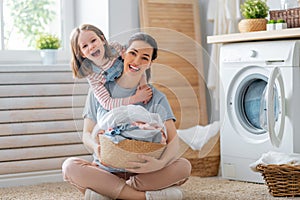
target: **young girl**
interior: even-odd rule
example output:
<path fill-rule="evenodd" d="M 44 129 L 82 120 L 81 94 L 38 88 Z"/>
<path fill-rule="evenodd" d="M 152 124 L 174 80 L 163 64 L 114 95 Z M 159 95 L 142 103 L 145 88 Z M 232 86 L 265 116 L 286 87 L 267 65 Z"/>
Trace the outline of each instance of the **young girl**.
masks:
<path fill-rule="evenodd" d="M 93 25 L 88 24 L 84 24 L 79 27 L 74 29 L 71 35 L 71 42 L 72 56 L 71 65 L 74 78 L 87 78 L 88 81 L 94 92 L 96 98 L 104 109 L 109 110 L 124 105 L 134 104 L 140 102 L 146 103 L 152 98 L 152 91 L 150 87 L 144 87 L 147 83 L 145 74 L 140 81 L 140 88 L 135 95 L 125 98 L 111 98 L 109 93 L 103 85 L 108 81 L 113 81 L 121 75 L 123 68 L 123 63 L 120 56 L 125 49 L 122 45 L 115 42 L 110 44 L 109 45 L 102 31 Z M 139 70 L 135 66 L 131 66 L 132 70 Z"/>

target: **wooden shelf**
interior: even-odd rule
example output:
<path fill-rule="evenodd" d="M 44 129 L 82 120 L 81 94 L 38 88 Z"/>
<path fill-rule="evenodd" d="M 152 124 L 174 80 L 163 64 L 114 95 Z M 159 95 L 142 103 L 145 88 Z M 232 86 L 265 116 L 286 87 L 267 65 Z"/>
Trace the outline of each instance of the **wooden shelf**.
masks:
<path fill-rule="evenodd" d="M 226 34 L 222 35 L 208 36 L 207 38 L 207 42 L 208 44 L 217 43 L 221 43 L 240 42 L 253 41 L 264 40 L 285 39 L 300 39 L 300 28 L 290 28 L 288 29 L 279 30 L 265 31 L 252 32 L 242 33 Z"/>

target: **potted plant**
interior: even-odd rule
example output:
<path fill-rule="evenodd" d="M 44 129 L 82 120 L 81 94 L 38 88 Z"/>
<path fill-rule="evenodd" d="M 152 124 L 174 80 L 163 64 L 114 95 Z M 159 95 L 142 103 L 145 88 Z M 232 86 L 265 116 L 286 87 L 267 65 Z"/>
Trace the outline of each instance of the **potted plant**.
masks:
<path fill-rule="evenodd" d="M 40 52 L 43 62 L 44 65 L 56 64 L 57 55 L 57 51 L 61 46 L 61 41 L 58 36 L 51 34 L 42 34 L 38 36 L 36 40 L 36 48 L 41 50 L 41 52 Z"/>
<path fill-rule="evenodd" d="M 266 0 L 246 0 L 242 5 L 241 3 L 240 9 L 242 16 L 246 19 L 242 19 L 238 24 L 240 32 L 246 32 L 259 31 L 266 30 L 267 19 L 266 18 L 268 15 L 269 8 L 266 3 Z"/>

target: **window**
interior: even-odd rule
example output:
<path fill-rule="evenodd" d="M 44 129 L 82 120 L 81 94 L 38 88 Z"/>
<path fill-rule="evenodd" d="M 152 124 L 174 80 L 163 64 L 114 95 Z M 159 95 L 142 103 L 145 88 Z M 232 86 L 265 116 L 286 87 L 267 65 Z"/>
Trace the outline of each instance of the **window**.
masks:
<path fill-rule="evenodd" d="M 40 1 L 32 0 L 0 0 L 0 56 L 1 64 L 6 63 L 36 63 L 41 62 L 39 52 L 35 47 L 35 40 L 38 34 L 43 33 L 50 33 L 59 36 L 62 40 L 62 47 L 59 51 L 59 62 L 65 62 L 69 60 L 69 36 L 73 26 L 74 22 L 73 12 L 74 8 L 73 1 L 69 0 L 38 0 Z"/>

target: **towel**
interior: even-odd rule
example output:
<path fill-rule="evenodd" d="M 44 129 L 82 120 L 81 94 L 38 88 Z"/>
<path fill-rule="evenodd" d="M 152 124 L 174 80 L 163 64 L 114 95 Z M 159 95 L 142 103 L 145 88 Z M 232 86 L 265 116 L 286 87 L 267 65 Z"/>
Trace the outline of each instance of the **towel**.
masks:
<path fill-rule="evenodd" d="M 289 154 L 278 152 L 273 151 L 269 151 L 269 152 L 262 154 L 261 158 L 260 158 L 255 162 L 251 164 L 250 163 L 250 167 L 253 171 L 258 172 L 258 171 L 256 168 L 257 165 L 261 164 L 265 165 L 274 164 L 281 165 L 279 164 L 283 164 L 300 165 L 300 154 Z"/>
<path fill-rule="evenodd" d="M 238 22 L 241 17 L 239 8 L 240 6 L 240 0 L 210 0 L 209 2 L 207 16 L 208 21 L 214 22 L 213 35 L 220 35 L 225 34 L 234 33 L 238 32 Z M 221 44 L 212 44 L 211 57 L 209 65 L 207 82 L 207 86 L 209 90 L 212 101 L 212 109 L 213 107 L 212 114 L 214 120 L 219 120 L 218 115 L 219 115 L 219 111 L 218 107 L 219 103 L 219 60 L 220 48 Z"/>
<path fill-rule="evenodd" d="M 177 131 L 179 138 L 180 138 L 188 145 L 194 150 L 200 150 L 209 140 L 211 138 L 216 135 L 219 132 L 220 126 L 219 120 L 205 126 L 196 125 L 196 126 L 186 129 L 178 129 Z"/>

